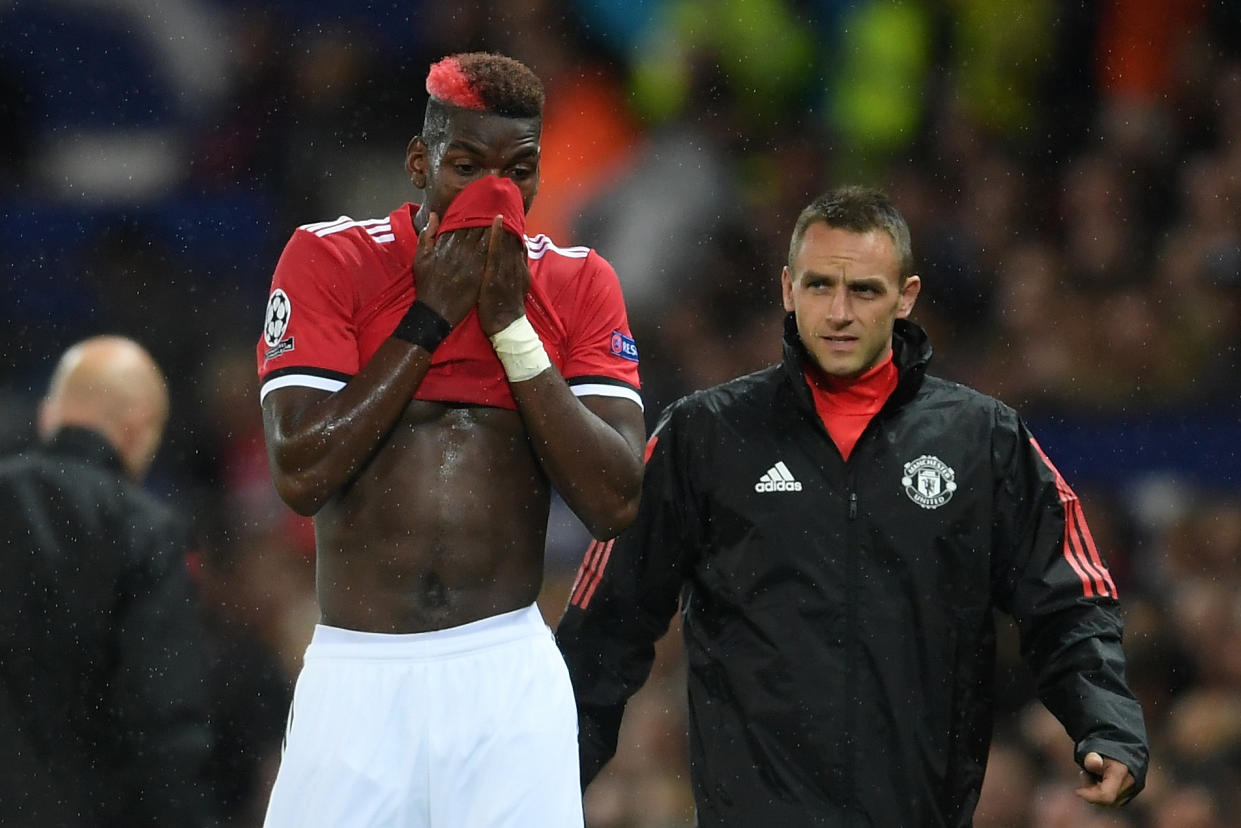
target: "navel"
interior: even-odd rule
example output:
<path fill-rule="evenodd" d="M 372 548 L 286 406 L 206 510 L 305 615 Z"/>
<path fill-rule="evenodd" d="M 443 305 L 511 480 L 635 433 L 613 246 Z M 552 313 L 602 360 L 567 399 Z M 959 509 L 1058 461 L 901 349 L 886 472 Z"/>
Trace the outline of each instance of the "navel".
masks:
<path fill-rule="evenodd" d="M 428 608 L 441 609 L 448 607 L 448 590 L 438 573 L 431 571 L 423 575 L 421 587 L 423 600 Z"/>

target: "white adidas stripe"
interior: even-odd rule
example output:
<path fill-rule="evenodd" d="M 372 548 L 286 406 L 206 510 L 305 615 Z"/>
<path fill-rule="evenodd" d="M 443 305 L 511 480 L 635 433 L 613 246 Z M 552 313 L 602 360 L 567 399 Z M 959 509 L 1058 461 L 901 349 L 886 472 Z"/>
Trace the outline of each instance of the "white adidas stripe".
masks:
<path fill-rule="evenodd" d="M 337 220 L 325 221 L 302 225 L 298 228 L 309 232 L 313 232 L 345 222 L 353 221 L 347 216 L 342 215 Z"/>
<path fill-rule="evenodd" d="M 589 255 L 590 247 L 578 246 L 564 248 L 556 245 L 544 234 L 539 234 L 533 237 L 526 237 L 526 244 L 529 258 L 536 259 L 542 258 L 549 251 L 554 252 L 569 258 L 584 258 Z"/>
<path fill-rule="evenodd" d="M 320 237 L 329 235 L 355 227 L 367 228 L 374 228 L 378 225 L 384 225 L 390 232 L 391 226 L 389 218 L 354 220 L 347 216 L 342 216 L 335 220 L 304 225 L 299 228 L 311 232 Z"/>
<path fill-rule="evenodd" d="M 366 231 L 376 242 L 383 243 L 391 242 L 395 240 L 395 235 L 392 231 L 391 223 L 385 220 L 383 223 L 366 229 Z"/>

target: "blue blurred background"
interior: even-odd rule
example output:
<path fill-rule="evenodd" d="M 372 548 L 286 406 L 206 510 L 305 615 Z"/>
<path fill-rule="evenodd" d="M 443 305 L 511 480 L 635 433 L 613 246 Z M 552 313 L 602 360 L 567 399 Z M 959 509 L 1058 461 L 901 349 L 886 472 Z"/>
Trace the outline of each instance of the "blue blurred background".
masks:
<path fill-rule="evenodd" d="M 937 346 L 933 369 L 1017 405 L 1078 494 L 1125 599 L 1132 678 L 1143 696 L 1156 751 L 1148 792 L 1118 815 L 1077 806 L 1068 740 L 1032 697 L 1008 627 L 1002 637 L 1000 721 L 977 826 L 1204 828 L 1241 825 L 1241 205 L 1241 6 L 1216 0 L 514 0 L 501 4 L 375 0 L 11 0 L 0 5 L 0 448 L 15 449 L 34 437 L 33 414 L 55 359 L 68 344 L 98 332 L 128 333 L 148 347 L 170 375 L 174 422 L 149 484 L 191 519 L 197 540 L 193 561 L 207 608 L 237 664 L 256 664 L 254 687 L 234 668 L 219 675 L 220 721 L 232 723 L 215 768 L 222 825 L 258 825 L 291 683 L 315 617 L 311 527 L 281 505 L 266 473 L 253 356 L 273 263 L 295 225 L 346 215 L 371 218 L 417 197 L 403 172 L 404 145 L 420 129 L 427 64 L 452 51 L 499 50 L 528 62 L 548 85 L 541 189 L 528 225 L 560 242 L 595 246 L 618 268 L 639 348 L 648 419 L 679 395 L 759 367 L 779 357 L 779 272 L 795 215 L 817 193 L 847 182 L 885 187 L 909 219 L 924 291 L 914 314 Z M 632 703 L 618 757 L 586 795 L 592 828 L 692 825 L 685 766 L 682 663 L 675 633 L 663 643 L 652 681 Z M 552 515 L 544 614 L 555 623 L 587 539 L 559 502 Z"/>

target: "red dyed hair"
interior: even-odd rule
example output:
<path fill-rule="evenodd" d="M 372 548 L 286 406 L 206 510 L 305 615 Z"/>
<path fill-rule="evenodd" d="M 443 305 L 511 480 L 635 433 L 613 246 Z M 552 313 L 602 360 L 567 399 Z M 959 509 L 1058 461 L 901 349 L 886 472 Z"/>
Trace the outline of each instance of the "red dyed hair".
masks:
<path fill-rule="evenodd" d="M 426 90 L 431 96 L 451 105 L 474 110 L 485 110 L 486 106 L 480 94 L 472 85 L 464 70 L 458 56 L 449 56 L 435 63 L 431 66 L 426 79 Z"/>
<path fill-rule="evenodd" d="M 426 81 L 426 88 L 432 103 L 491 113 L 506 117 L 521 118 L 541 117 L 545 94 L 541 81 L 526 65 L 512 58 L 494 53 L 473 52 L 450 55 L 431 65 Z"/>

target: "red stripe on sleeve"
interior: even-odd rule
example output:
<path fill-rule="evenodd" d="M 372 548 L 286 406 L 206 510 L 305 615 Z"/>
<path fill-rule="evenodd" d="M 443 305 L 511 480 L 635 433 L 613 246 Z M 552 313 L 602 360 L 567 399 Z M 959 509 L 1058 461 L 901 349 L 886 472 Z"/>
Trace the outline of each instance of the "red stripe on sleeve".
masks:
<path fill-rule="evenodd" d="M 1066 500 L 1066 496 L 1061 491 L 1061 500 L 1066 512 L 1065 545 L 1067 558 L 1069 549 L 1079 566 L 1079 576 L 1083 571 L 1090 581 L 1091 588 L 1085 591 L 1087 595 L 1108 595 L 1105 580 L 1090 561 L 1080 534 L 1076 528 L 1077 514 L 1079 510 L 1076 501 Z"/>
<path fill-rule="evenodd" d="M 1076 511 L 1078 516 L 1077 526 L 1091 559 L 1101 574 L 1109 589 L 1112 597 L 1119 598 L 1118 592 L 1108 570 L 1099 553 L 1079 503 Z"/>
<path fill-rule="evenodd" d="M 605 542 L 592 540 L 586 551 L 582 564 L 580 565 L 570 592 L 570 604 L 581 609 L 586 609 L 602 577 L 615 541 L 612 539 Z M 660 437 L 653 434 L 646 443 L 643 460 L 644 464 L 648 462 Z"/>
<path fill-rule="evenodd" d="M 1083 590 L 1083 594 L 1087 597 L 1093 597 L 1096 593 L 1093 584 L 1093 580 L 1080 566 L 1077 559 L 1074 554 L 1070 554 L 1066 544 L 1064 555 L 1065 559 L 1077 574 L 1082 584 Z"/>
<path fill-rule="evenodd" d="M 1073 540 L 1075 549 L 1079 558 L 1091 574 L 1098 594 L 1116 596 L 1116 591 L 1106 567 L 1099 556 L 1087 526 L 1078 500 L 1074 499 L 1071 503 L 1066 503 L 1066 516 L 1069 522 L 1066 526 L 1066 534 Z"/>
<path fill-rule="evenodd" d="M 645 447 L 643 461 L 644 465 L 648 463 L 659 439 L 658 435 L 653 435 L 647 442 Z"/>
<path fill-rule="evenodd" d="M 596 566 L 589 581 L 584 595 L 582 595 L 577 604 L 579 608 L 585 610 L 588 606 L 601 580 L 616 539 L 611 539 L 604 544 Z"/>
<path fill-rule="evenodd" d="M 1065 512 L 1065 534 L 1062 551 L 1066 560 L 1082 580 L 1084 596 L 1109 595 L 1114 598 L 1118 597 L 1114 583 L 1098 552 L 1082 511 L 1079 498 L 1032 436 L 1030 442 L 1054 476 L 1059 498 Z"/>
<path fill-rule="evenodd" d="M 592 539 L 584 555 L 583 560 L 578 569 L 571 591 L 570 604 L 576 606 L 580 597 L 584 584 L 588 581 L 595 562 L 595 558 L 602 546 L 599 541 Z"/>

